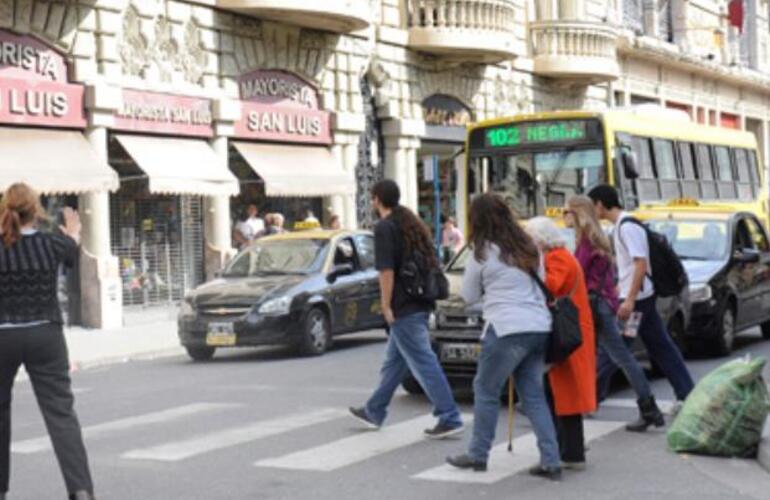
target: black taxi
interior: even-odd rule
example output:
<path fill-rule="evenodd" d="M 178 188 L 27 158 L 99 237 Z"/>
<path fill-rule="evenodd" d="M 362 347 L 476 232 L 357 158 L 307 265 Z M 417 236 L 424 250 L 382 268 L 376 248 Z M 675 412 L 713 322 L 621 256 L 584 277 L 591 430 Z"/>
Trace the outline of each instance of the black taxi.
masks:
<path fill-rule="evenodd" d="M 640 212 L 639 216 L 653 229 L 665 235 L 681 259 L 690 280 L 691 322 L 684 339 L 687 347 L 702 348 L 715 355 L 727 355 L 732 351 L 736 335 L 740 332 L 759 325 L 764 337 L 770 340 L 770 242 L 766 228 L 754 213 L 733 210 L 728 207 L 712 206 L 694 202 L 688 207 L 659 207 Z"/>
<path fill-rule="evenodd" d="M 374 267 L 374 239 L 372 233 L 364 231 L 307 230 L 261 238 L 235 256 L 218 278 L 197 288 L 186 296 L 178 316 L 178 332 L 181 343 L 193 360 L 209 360 L 218 348 L 269 345 L 286 345 L 296 347 L 300 353 L 307 355 L 321 355 L 331 346 L 332 336 L 385 326 L 380 311 L 378 275 Z"/>

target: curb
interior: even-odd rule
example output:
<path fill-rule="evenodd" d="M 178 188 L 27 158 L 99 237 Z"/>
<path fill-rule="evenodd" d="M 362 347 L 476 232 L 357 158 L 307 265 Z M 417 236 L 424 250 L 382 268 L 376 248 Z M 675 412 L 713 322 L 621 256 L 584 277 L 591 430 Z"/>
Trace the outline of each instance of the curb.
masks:
<path fill-rule="evenodd" d="M 763 432 L 759 447 L 758 460 L 760 464 L 766 471 L 770 473 L 770 418 L 768 418 L 765 423 L 764 431 Z"/>

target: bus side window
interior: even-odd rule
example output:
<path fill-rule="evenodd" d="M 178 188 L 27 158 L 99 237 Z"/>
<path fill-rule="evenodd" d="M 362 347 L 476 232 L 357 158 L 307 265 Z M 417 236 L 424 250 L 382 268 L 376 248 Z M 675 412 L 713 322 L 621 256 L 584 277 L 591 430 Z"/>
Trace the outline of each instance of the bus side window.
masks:
<path fill-rule="evenodd" d="M 718 197 L 714 176 L 710 148 L 704 144 L 696 144 L 695 148 L 698 177 L 700 181 L 701 192 L 704 199 L 717 199 Z"/>
<path fill-rule="evenodd" d="M 749 167 L 749 171 L 751 179 L 752 184 L 754 187 L 755 193 L 759 193 L 762 187 L 761 182 L 762 177 L 758 168 L 757 154 L 755 150 L 746 150 Z"/>
<path fill-rule="evenodd" d="M 681 196 L 679 184 L 674 146 L 672 141 L 660 139 L 653 139 L 654 162 L 656 167 L 656 172 L 662 198 L 668 200 L 678 198 Z"/>
<path fill-rule="evenodd" d="M 636 156 L 639 177 L 636 181 L 640 201 L 657 200 L 661 199 L 660 187 L 656 178 L 653 165 L 650 139 L 636 136 L 632 137 L 631 146 Z"/>
<path fill-rule="evenodd" d="M 737 188 L 739 199 L 748 199 L 753 198 L 754 194 L 753 189 L 753 185 L 747 155 L 747 151 L 736 147 L 733 151 L 735 166 L 735 170 L 737 181 Z"/>
<path fill-rule="evenodd" d="M 737 199 L 737 194 L 736 187 L 734 183 L 732 164 L 729 149 L 724 146 L 715 146 L 713 149 L 716 163 L 718 180 L 718 194 L 720 199 Z"/>
<path fill-rule="evenodd" d="M 682 183 L 682 195 L 687 198 L 692 198 L 696 199 L 700 198 L 700 191 L 698 182 L 693 154 L 693 145 L 690 143 L 680 142 L 678 145 Z"/>

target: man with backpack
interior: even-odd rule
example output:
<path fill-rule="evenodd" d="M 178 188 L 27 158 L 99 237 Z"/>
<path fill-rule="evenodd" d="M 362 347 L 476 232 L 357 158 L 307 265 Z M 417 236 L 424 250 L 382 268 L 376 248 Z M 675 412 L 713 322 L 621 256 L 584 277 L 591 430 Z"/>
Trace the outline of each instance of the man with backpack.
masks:
<path fill-rule="evenodd" d="M 619 320 L 626 323 L 635 312 L 640 314 L 637 332 L 649 354 L 650 360 L 660 368 L 673 388 L 677 399 L 683 402 L 694 387 L 694 383 L 684 362 L 683 356 L 669 334 L 656 308 L 657 296 L 669 296 L 678 294 L 687 283 L 680 261 L 663 236 L 653 232 L 636 219 L 624 212 L 616 189 L 608 185 L 598 185 L 587 194 L 595 204 L 598 218 L 614 223 L 613 237 L 618 271 L 618 286 L 622 303 L 618 311 Z M 639 407 L 643 417 L 648 409 Z"/>
<path fill-rule="evenodd" d="M 441 439 L 461 432 L 463 428 L 461 416 L 447 379 L 431 346 L 428 329 L 429 316 L 435 301 L 444 293 L 435 249 L 428 229 L 414 213 L 399 204 L 401 191 L 393 180 L 384 180 L 377 183 L 372 189 L 372 204 L 380 219 L 375 228 L 375 264 L 379 274 L 382 313 L 389 326 L 389 337 L 379 385 L 364 407 L 350 408 L 351 415 L 372 429 L 378 429 L 384 422 L 392 396 L 410 371 L 419 383 L 434 406 L 434 414 L 438 419 L 437 426 L 425 430 L 426 438 Z"/>

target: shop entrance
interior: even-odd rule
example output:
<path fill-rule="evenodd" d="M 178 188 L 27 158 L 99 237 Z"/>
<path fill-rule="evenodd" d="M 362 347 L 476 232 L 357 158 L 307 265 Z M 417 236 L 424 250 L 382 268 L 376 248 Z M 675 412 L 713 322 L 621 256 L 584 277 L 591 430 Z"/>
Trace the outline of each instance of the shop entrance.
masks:
<path fill-rule="evenodd" d="M 458 144 L 425 142 L 421 150 L 418 167 L 419 185 L 418 210 L 421 218 L 434 232 L 437 219 L 440 223 L 442 217 L 452 217 L 459 221 L 464 218 L 459 204 L 458 193 L 459 172 L 457 168 L 458 155 L 462 146 Z M 434 157 L 438 163 L 438 171 L 437 183 L 432 174 Z M 439 213 L 436 213 L 436 194 L 438 194 L 440 209 Z"/>

